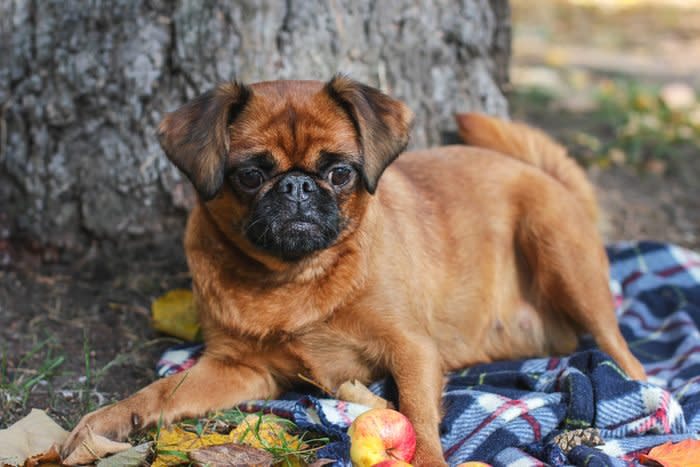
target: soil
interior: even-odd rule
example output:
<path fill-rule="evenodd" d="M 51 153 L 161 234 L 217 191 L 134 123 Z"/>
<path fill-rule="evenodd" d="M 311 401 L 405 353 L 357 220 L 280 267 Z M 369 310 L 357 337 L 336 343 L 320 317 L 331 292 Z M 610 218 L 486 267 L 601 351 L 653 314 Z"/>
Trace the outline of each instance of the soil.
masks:
<path fill-rule="evenodd" d="M 0 272 L 0 351 L 4 353 L 0 383 L 0 413 L 0 427 L 4 427 L 27 413 L 30 407 L 45 409 L 66 428 L 72 427 L 84 413 L 99 406 L 125 397 L 155 379 L 154 365 L 163 349 L 180 341 L 159 334 L 150 327 L 150 302 L 164 292 L 173 288 L 190 287 L 189 277 L 179 238 L 169 238 L 158 244 L 134 243 L 123 249 L 102 252 L 72 261 L 42 262 L 37 256 L 13 250 L 11 266 Z M 46 362 L 61 355 L 65 360 L 52 375 L 32 388 L 26 401 L 9 400 L 13 394 L 7 387 L 20 385 L 35 376 Z"/>

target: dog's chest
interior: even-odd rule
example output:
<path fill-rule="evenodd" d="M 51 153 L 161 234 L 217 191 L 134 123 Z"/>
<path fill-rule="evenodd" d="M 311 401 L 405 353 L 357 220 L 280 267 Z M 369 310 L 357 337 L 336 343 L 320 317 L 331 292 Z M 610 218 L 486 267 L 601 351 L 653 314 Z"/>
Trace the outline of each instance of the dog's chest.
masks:
<path fill-rule="evenodd" d="M 301 365 L 308 374 L 303 375 L 316 381 L 333 390 L 346 381 L 356 379 L 364 383 L 368 383 L 384 375 L 381 363 L 382 352 L 379 345 L 370 343 L 354 337 L 350 334 L 324 324 L 313 327 L 295 339 L 292 350 L 300 361 Z"/>

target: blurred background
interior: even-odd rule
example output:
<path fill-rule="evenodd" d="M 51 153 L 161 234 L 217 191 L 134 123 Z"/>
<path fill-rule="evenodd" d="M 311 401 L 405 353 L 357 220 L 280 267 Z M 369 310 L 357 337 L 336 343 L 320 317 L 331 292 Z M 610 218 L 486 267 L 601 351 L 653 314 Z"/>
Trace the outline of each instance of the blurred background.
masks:
<path fill-rule="evenodd" d="M 15 420 L 33 406 L 46 408 L 68 428 L 86 411 L 129 394 L 152 380 L 158 354 L 177 340 L 157 334 L 150 326 L 151 301 L 169 289 L 190 286 L 181 244 L 185 215 L 194 198 L 188 184 L 161 153 L 153 133 L 162 115 L 224 79 L 327 78 L 343 70 L 408 102 L 418 116 L 412 147 L 455 142 L 454 112 L 472 110 L 520 119 L 541 127 L 568 146 L 598 187 L 607 216 L 608 240 L 656 239 L 700 249 L 700 13 L 700 0 L 638 0 L 504 0 L 262 1 L 44 1 L 0 0 L 0 428 Z"/>
<path fill-rule="evenodd" d="M 700 109 L 697 92 L 700 87 L 700 2 L 693 0 L 542 0 L 535 3 L 522 0 L 513 0 L 513 53 L 510 72 L 512 86 L 509 98 L 511 116 L 539 125 L 564 143 L 585 167 L 599 188 L 599 196 L 607 214 L 607 236 L 609 240 L 655 239 L 697 248 L 700 243 Z"/>

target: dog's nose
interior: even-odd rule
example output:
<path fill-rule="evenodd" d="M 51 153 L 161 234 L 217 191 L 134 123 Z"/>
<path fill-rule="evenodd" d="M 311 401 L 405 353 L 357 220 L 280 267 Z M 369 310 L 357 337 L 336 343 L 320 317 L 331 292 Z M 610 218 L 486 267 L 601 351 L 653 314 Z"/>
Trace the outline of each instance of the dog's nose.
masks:
<path fill-rule="evenodd" d="M 297 202 L 302 202 L 308 200 L 311 193 L 317 191 L 317 186 L 313 179 L 308 175 L 296 173 L 292 173 L 285 176 L 280 180 L 277 186 L 277 191 L 284 194 L 287 199 Z"/>

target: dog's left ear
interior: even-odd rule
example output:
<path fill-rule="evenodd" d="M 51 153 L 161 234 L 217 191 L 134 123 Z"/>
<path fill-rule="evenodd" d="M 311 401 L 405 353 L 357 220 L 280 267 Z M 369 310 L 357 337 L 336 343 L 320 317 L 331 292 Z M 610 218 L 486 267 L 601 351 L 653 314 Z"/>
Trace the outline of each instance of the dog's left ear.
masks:
<path fill-rule="evenodd" d="M 376 89 L 357 82 L 343 75 L 337 75 L 327 83 L 325 88 L 328 95 L 344 109 L 353 123 L 357 132 L 364 159 L 363 178 L 367 191 L 374 194 L 380 177 L 386 167 L 406 148 L 413 119 L 413 113 L 404 103 L 390 97 Z"/>
<path fill-rule="evenodd" d="M 222 84 L 192 100 L 173 112 L 166 114 L 159 126 L 158 133 L 160 144 L 168 157 L 190 180 L 199 194 L 205 201 L 213 198 L 219 191 L 223 183 L 226 162 L 230 141 L 229 127 L 237 115 L 241 112 L 251 95 L 250 89 L 236 81 Z"/>

